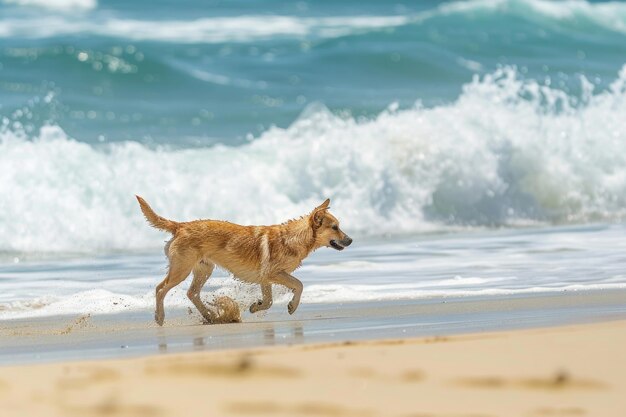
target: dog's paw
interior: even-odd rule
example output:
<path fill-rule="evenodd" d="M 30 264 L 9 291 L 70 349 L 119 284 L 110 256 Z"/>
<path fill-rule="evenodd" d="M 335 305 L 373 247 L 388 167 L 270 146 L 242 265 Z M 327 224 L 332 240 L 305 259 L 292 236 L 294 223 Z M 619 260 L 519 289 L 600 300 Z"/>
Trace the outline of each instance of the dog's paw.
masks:
<path fill-rule="evenodd" d="M 163 326 L 164 320 L 164 316 L 160 316 L 157 314 L 155 314 L 155 319 L 156 323 L 160 326 Z"/>
<path fill-rule="evenodd" d="M 294 302 L 292 301 L 291 300 L 288 304 L 288 312 L 290 315 L 294 313 L 296 311 L 297 307 L 297 305 L 294 306 Z"/>
<path fill-rule="evenodd" d="M 256 313 L 258 310 L 259 312 L 260 307 L 262 304 L 262 300 L 257 301 L 257 302 L 252 304 L 249 309 L 250 313 Z"/>

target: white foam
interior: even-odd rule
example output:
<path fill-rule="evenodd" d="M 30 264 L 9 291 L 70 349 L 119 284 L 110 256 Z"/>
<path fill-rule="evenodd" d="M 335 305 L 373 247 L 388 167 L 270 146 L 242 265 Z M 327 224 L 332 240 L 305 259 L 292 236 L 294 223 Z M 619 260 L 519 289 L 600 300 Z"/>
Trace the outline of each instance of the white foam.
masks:
<path fill-rule="evenodd" d="M 10 319 L 30 317 L 40 317 L 71 314 L 112 314 L 131 311 L 153 310 L 155 303 L 154 290 L 149 285 L 150 291 L 138 293 L 126 293 L 113 282 L 97 283 L 99 288 L 49 296 L 44 296 L 7 302 L 0 304 L 0 319 Z M 202 297 L 205 303 L 212 301 L 214 296 L 227 296 L 233 298 L 244 311 L 261 296 L 260 289 L 256 286 L 229 279 L 212 278 L 210 286 L 205 287 Z M 166 301 L 168 308 L 180 308 L 193 307 L 187 296 L 187 283 L 170 291 L 167 296 Z M 275 301 L 284 304 L 288 301 L 287 290 L 281 287 L 276 287 L 273 292 Z M 101 287 L 113 287 L 113 291 Z"/>
<path fill-rule="evenodd" d="M 404 25 L 410 20 L 405 16 L 364 16 L 324 17 L 316 18 L 274 15 L 262 16 L 248 16 L 203 18 L 189 21 L 185 20 L 154 21 L 117 18 L 87 19 L 78 20 L 63 16 L 48 16 L 44 23 L 40 19 L 26 18 L 3 19 L 0 23 L 0 37 L 41 38 L 72 35 L 95 35 L 135 40 L 145 40 L 184 43 L 205 43 L 244 42 L 284 36 L 293 37 L 309 37 L 334 38 L 362 31 L 376 30 Z"/>
<path fill-rule="evenodd" d="M 449 283 L 442 286 L 450 288 L 439 288 L 437 284 L 421 285 L 404 284 L 386 285 L 345 284 L 313 285 L 307 286 L 302 297 L 302 304 L 327 304 L 359 302 L 406 300 L 416 300 L 432 298 L 482 296 L 498 296 L 507 295 L 617 289 L 626 289 L 626 283 L 576 284 L 519 288 L 502 288 L 486 287 L 482 285 L 487 280 L 479 279 L 468 279 L 455 288 Z M 131 295 L 99 289 L 94 289 L 65 296 L 47 297 L 16 301 L 1 305 L 0 320 L 73 314 L 88 314 L 95 315 L 125 313 L 132 311 L 146 311 L 148 315 L 153 311 L 155 302 L 153 291 L 139 295 Z M 214 296 L 226 295 L 234 299 L 242 311 L 246 311 L 250 304 L 258 299 L 260 293 L 257 287 L 248 286 L 242 291 L 241 286 L 229 285 L 210 294 L 203 293 L 204 302 L 210 301 Z M 169 293 L 166 300 L 167 308 L 193 308 L 184 289 L 176 288 Z M 286 305 L 291 296 L 280 287 L 274 287 L 275 308 Z"/>
<path fill-rule="evenodd" d="M 509 288 L 484 288 L 479 287 L 475 289 L 419 289 L 415 288 L 381 289 L 374 285 L 339 285 L 313 286 L 308 289 L 301 299 L 306 303 L 341 303 L 375 301 L 412 300 L 432 298 L 482 296 L 494 296 L 541 293 L 552 293 L 574 291 L 583 291 L 607 289 L 621 289 L 626 288 L 626 283 L 617 283 L 613 284 L 581 284 L 550 287 L 536 287 L 515 289 Z"/>
<path fill-rule="evenodd" d="M 489 13 L 496 14 L 501 18 L 505 16 L 514 16 L 533 21 L 549 19 L 556 23 L 569 23 L 573 24 L 588 23 L 617 32 L 626 33 L 626 4 L 619 2 L 591 2 L 583 0 L 553 1 L 544 0 L 474 0 L 468 1 L 445 3 L 439 9 L 439 13 L 443 15 L 462 14 L 484 14 Z"/>
<path fill-rule="evenodd" d="M 113 37 L 138 41 L 154 41 L 184 43 L 212 43 L 260 41 L 277 37 L 304 38 L 334 38 L 376 30 L 391 29 L 410 24 L 418 24 L 433 19 L 460 15 L 463 19 L 470 15 L 495 18 L 501 21 L 507 17 L 514 17 L 556 25 L 589 25 L 621 33 L 626 33 L 626 4 L 619 2 L 592 3 L 581 0 L 562 1 L 532 0 L 473 0 L 445 3 L 431 10 L 404 16 L 351 16 L 305 17 L 282 15 L 254 15 L 209 17 L 192 20 L 141 20 L 112 17 L 108 14 L 101 15 L 94 13 L 88 18 L 76 20 L 64 14 L 41 17 L 7 18 L 0 21 L 0 37 L 41 38 L 77 35 Z M 97 0 L 2 0 L 6 3 L 42 7 L 60 11 L 91 10 L 97 7 Z M 472 61 L 462 60 L 461 65 L 477 66 Z"/>
<path fill-rule="evenodd" d="M 219 146 L 184 150 L 150 149 L 133 142 L 96 148 L 69 138 L 58 126 L 46 126 L 32 140 L 6 120 L 0 132 L 0 251 L 91 251 L 159 246 L 167 236 L 148 227 L 139 210 L 133 195 L 142 194 L 160 215 L 177 220 L 204 218 L 224 219 L 246 224 L 269 224 L 304 214 L 329 196 L 332 210 L 342 221 L 342 226 L 351 233 L 380 235 L 421 232 L 454 225 L 507 225 L 525 220 L 562 223 L 620 219 L 626 217 L 626 155 L 623 151 L 626 138 L 626 65 L 609 90 L 594 95 L 589 87 L 581 100 L 533 81 L 521 81 L 510 67 L 467 84 L 458 100 L 451 104 L 428 109 L 419 107 L 401 111 L 387 111 L 372 120 L 361 121 L 332 115 L 321 106 L 311 108 L 287 129 L 272 128 L 248 144 L 238 147 Z"/>
<path fill-rule="evenodd" d="M 91 10 L 97 7 L 97 0 L 2 0 L 2 3 L 12 5 L 33 7 L 37 7 L 62 11 L 78 11 Z"/>

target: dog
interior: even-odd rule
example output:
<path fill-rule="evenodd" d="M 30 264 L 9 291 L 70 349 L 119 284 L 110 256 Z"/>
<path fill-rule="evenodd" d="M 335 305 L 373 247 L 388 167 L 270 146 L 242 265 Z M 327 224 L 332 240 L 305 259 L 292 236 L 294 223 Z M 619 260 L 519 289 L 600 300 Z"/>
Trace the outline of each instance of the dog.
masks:
<path fill-rule="evenodd" d="M 178 222 L 166 219 L 156 214 L 143 198 L 136 196 L 143 214 L 149 223 L 155 228 L 169 232 L 174 236 L 165 244 L 165 253 L 169 261 L 167 277 L 156 288 L 156 302 L 155 321 L 162 326 L 164 321 L 164 298 L 169 291 L 182 282 L 192 273 L 193 280 L 187 293 L 188 297 L 208 323 L 214 323 L 217 319 L 216 314 L 206 308 L 200 298 L 200 292 L 216 265 L 232 273 L 234 277 L 246 282 L 260 284 L 262 299 L 249 307 L 251 313 L 269 309 L 273 303 L 272 284 L 283 285 L 294 293 L 288 305 L 288 314 L 293 314 L 299 306 L 303 285 L 301 281 L 291 275 L 309 254 L 321 247 L 330 247 L 339 251 L 350 245 L 353 240 L 340 229 L 338 220 L 329 211 L 330 199 L 326 200 L 307 215 L 277 225 L 265 226 L 245 226 L 218 220 L 198 220 L 186 222 Z"/>

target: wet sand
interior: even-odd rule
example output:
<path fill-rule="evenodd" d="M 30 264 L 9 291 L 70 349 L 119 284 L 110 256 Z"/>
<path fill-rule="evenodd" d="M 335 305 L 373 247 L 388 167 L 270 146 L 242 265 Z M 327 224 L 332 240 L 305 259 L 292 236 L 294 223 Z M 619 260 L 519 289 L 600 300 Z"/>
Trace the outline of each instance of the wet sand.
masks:
<path fill-rule="evenodd" d="M 135 358 L 0 367 L 0 407 L 3 416 L 315 416 L 483 417 L 492 416 L 585 416 L 622 417 L 626 407 L 626 363 L 623 359 L 623 348 L 626 344 L 626 320 L 592 324 L 465 335 L 285 346 L 146 356 Z"/>
<path fill-rule="evenodd" d="M 440 298 L 414 301 L 332 304 L 303 304 L 294 316 L 287 315 L 285 303 L 278 303 L 264 315 L 243 314 L 243 324 L 203 325 L 200 316 L 193 311 L 168 309 L 165 327 L 160 328 L 154 323 L 152 311 L 92 316 L 62 316 L 0 321 L 0 365 L 72 360 L 133 357 L 161 353 L 173 353 L 280 345 L 288 345 L 381 339 L 394 339 L 531 328 L 620 319 L 626 319 L 626 290 L 602 290 L 510 296 L 484 297 Z"/>

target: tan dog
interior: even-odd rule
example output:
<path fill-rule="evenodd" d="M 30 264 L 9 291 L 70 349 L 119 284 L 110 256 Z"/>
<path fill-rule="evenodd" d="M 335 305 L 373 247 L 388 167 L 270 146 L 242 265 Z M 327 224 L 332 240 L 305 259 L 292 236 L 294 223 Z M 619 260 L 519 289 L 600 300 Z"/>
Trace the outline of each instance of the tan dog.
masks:
<path fill-rule="evenodd" d="M 169 260 L 169 271 L 166 277 L 156 288 L 156 304 L 155 321 L 162 326 L 164 319 L 163 299 L 169 291 L 184 280 L 193 271 L 193 280 L 187 295 L 208 323 L 215 322 L 216 315 L 207 309 L 200 299 L 200 292 L 216 265 L 229 271 L 240 280 L 261 285 L 262 299 L 249 307 L 252 313 L 270 308 L 272 304 L 272 284 L 280 284 L 292 290 L 294 294 L 288 305 L 288 313 L 293 314 L 298 307 L 303 287 L 302 283 L 291 274 L 311 252 L 323 246 L 341 250 L 352 243 L 352 239 L 340 230 L 338 220 L 328 212 L 330 200 L 328 199 L 306 216 L 277 225 L 267 226 L 243 226 L 224 221 L 210 220 L 199 220 L 187 222 L 176 222 L 157 215 L 141 197 L 137 196 L 142 212 L 153 227 L 173 233 L 173 237 L 165 246 L 165 253 Z"/>

